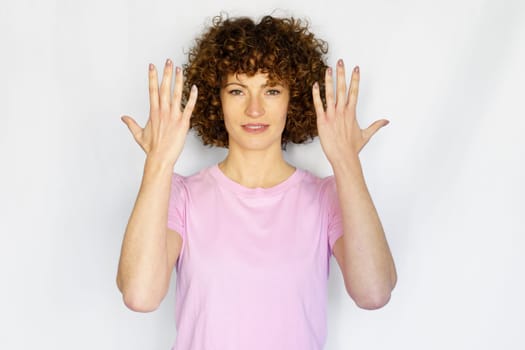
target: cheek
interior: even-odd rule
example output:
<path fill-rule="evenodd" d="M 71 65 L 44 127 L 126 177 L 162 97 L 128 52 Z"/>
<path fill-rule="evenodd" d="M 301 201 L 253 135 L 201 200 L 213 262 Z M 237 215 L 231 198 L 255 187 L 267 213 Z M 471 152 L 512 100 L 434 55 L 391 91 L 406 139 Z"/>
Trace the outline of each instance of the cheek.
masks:
<path fill-rule="evenodd" d="M 223 112 L 223 120 L 224 126 L 227 132 L 230 133 L 231 127 L 231 121 L 229 117 L 228 118 L 228 114 Z"/>
<path fill-rule="evenodd" d="M 290 106 L 286 105 L 287 106 L 283 107 L 281 115 L 282 115 L 283 123 L 285 123 L 287 118 L 289 108 L 288 107 Z"/>
<path fill-rule="evenodd" d="M 235 116 L 238 115 L 238 112 L 231 103 L 225 103 L 227 104 L 222 104 L 221 109 L 222 107 L 222 117 L 225 128 L 228 134 L 230 134 L 232 129 L 232 125 L 236 124 L 235 120 Z"/>

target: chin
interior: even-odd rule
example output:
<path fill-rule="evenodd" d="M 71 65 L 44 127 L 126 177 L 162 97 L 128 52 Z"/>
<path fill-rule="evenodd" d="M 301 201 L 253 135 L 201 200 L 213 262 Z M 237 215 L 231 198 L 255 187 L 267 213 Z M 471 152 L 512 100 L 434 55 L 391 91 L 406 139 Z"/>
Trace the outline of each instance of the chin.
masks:
<path fill-rule="evenodd" d="M 238 148 L 245 150 L 261 151 L 268 150 L 274 148 L 277 143 L 280 151 L 281 147 L 281 139 L 269 141 L 271 140 L 255 140 L 251 139 L 253 140 L 245 140 L 242 142 L 233 142 L 236 146 Z M 232 143 L 229 144 L 232 145 Z"/>

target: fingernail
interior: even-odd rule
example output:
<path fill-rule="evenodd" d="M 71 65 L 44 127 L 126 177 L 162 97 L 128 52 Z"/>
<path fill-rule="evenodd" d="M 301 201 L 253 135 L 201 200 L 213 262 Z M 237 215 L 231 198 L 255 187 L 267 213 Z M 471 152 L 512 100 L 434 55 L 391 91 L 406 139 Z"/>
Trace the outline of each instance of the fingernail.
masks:
<path fill-rule="evenodd" d="M 166 61 L 166 65 L 169 66 L 171 66 L 172 62 L 171 59 L 168 58 Z"/>
<path fill-rule="evenodd" d="M 176 73 L 180 73 L 181 69 L 180 67 L 176 67 Z"/>
<path fill-rule="evenodd" d="M 339 59 L 337 63 L 339 66 L 343 67 L 344 65 L 344 63 L 342 59 Z"/>
<path fill-rule="evenodd" d="M 196 85 L 192 85 L 191 90 L 192 92 L 196 92 L 197 90 L 197 86 Z"/>
<path fill-rule="evenodd" d="M 359 73 L 359 66 L 357 66 L 354 68 L 354 72 Z"/>
<path fill-rule="evenodd" d="M 154 68 L 154 66 L 151 62 L 149 65 L 149 69 L 151 72 Z"/>
<path fill-rule="evenodd" d="M 331 75 L 332 74 L 332 70 L 331 67 L 328 67 L 327 70 L 327 74 Z"/>
<path fill-rule="evenodd" d="M 313 85 L 313 88 L 317 90 L 319 88 L 317 80 Z"/>

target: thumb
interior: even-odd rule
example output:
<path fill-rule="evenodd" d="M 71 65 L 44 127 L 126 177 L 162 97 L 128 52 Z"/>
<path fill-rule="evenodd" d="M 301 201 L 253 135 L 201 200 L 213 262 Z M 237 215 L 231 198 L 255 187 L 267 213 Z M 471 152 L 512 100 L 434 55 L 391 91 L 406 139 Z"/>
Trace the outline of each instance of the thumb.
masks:
<path fill-rule="evenodd" d="M 126 125 L 132 134 L 135 139 L 136 141 L 140 135 L 142 131 L 142 129 L 137 123 L 134 119 L 128 116 L 122 116 L 121 119 Z"/>
<path fill-rule="evenodd" d="M 389 124 L 389 121 L 385 119 L 381 119 L 383 120 L 378 120 L 371 124 L 368 128 L 363 131 L 364 136 L 367 141 L 381 128 Z"/>

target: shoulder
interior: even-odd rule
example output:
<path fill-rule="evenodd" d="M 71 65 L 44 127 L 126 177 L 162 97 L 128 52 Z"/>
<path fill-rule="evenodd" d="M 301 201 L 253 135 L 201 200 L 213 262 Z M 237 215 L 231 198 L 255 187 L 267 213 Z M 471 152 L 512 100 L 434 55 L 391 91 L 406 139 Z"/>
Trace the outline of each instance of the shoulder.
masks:
<path fill-rule="evenodd" d="M 182 192 L 186 198 L 190 198 L 198 196 L 202 196 L 203 194 L 208 192 L 215 187 L 215 181 L 212 175 L 212 167 L 206 167 L 198 172 L 190 175 L 183 175 L 174 171 L 172 175 L 171 189 L 172 193 L 177 192 Z"/>
<path fill-rule="evenodd" d="M 297 168 L 301 173 L 301 177 L 300 186 L 298 186 L 299 191 L 302 193 L 301 198 L 309 198 L 309 200 L 316 201 L 322 206 L 324 206 L 331 202 L 333 197 L 337 193 L 335 185 L 335 177 L 332 175 L 324 177 L 317 176 L 309 171 Z"/>
<path fill-rule="evenodd" d="M 302 169 L 297 168 L 302 174 L 302 179 L 301 184 L 307 188 L 315 188 L 320 190 L 324 192 L 329 188 L 335 186 L 335 179 L 334 175 L 330 175 L 325 177 L 321 177 L 314 174 L 307 170 Z"/>
<path fill-rule="evenodd" d="M 205 181 L 209 181 L 210 176 L 212 167 L 207 167 L 195 173 L 188 175 L 183 175 L 179 173 L 175 172 L 172 173 L 172 181 L 179 183 L 187 187 L 191 187 L 199 184 Z"/>

